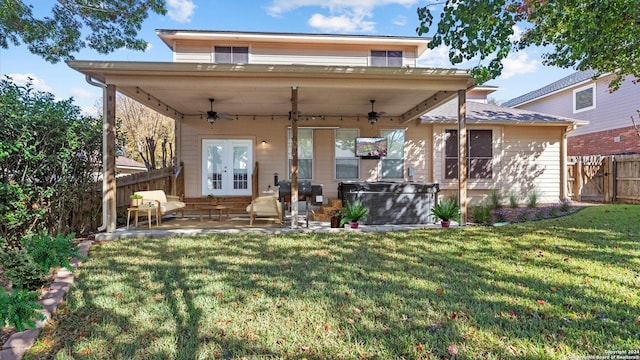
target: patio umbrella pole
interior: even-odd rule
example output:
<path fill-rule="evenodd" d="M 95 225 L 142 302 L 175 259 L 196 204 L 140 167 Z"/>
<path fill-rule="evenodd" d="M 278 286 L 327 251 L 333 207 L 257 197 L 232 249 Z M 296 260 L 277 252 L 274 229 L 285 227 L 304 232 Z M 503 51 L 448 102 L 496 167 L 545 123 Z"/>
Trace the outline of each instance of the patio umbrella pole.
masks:
<path fill-rule="evenodd" d="M 291 101 L 292 109 L 291 113 L 292 145 L 292 154 L 291 177 L 291 228 L 297 228 L 298 224 L 297 220 L 298 216 L 298 123 L 297 125 L 298 117 L 298 91 L 297 86 L 291 86 Z"/>

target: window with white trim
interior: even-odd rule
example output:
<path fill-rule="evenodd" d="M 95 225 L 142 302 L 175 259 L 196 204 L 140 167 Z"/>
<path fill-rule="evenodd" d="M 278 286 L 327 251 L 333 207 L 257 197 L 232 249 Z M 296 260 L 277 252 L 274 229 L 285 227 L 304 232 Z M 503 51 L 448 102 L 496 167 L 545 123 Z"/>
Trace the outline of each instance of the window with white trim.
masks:
<path fill-rule="evenodd" d="M 371 50 L 371 59 L 370 66 L 383 67 L 402 67 L 403 61 L 403 51 L 373 50 Z"/>
<path fill-rule="evenodd" d="M 360 162 L 359 158 L 355 156 L 355 140 L 359 135 L 359 129 L 351 129 L 341 128 L 335 130 L 335 175 L 336 179 L 355 179 L 359 178 L 359 166 Z"/>
<path fill-rule="evenodd" d="M 222 64 L 248 64 L 248 47 L 224 46 L 214 46 L 214 59 L 215 63 Z"/>
<path fill-rule="evenodd" d="M 387 138 L 387 155 L 381 159 L 381 174 L 383 179 L 404 179 L 404 156 L 405 134 L 405 129 L 383 129 L 381 132 L 381 136 Z"/>
<path fill-rule="evenodd" d="M 579 88 L 573 91 L 573 112 L 576 113 L 593 109 L 596 107 L 596 84 L 594 83 L 587 86 Z"/>
<path fill-rule="evenodd" d="M 303 180 L 311 180 L 313 172 L 313 129 L 308 129 L 298 129 L 298 179 Z M 292 131 L 290 127 L 288 130 L 288 177 L 290 177 L 292 160 Z"/>
<path fill-rule="evenodd" d="M 492 165 L 493 151 L 492 130 L 469 130 L 467 133 L 468 153 L 467 166 L 467 176 L 471 179 L 492 179 Z M 458 130 L 445 130 L 445 179 L 458 179 Z"/>

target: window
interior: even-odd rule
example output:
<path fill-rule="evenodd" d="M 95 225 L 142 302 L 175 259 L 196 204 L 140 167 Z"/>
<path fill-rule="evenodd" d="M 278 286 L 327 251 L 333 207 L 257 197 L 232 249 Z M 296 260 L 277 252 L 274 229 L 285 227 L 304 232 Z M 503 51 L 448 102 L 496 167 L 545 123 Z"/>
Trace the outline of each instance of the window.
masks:
<path fill-rule="evenodd" d="M 387 138 L 387 156 L 381 159 L 381 164 L 382 178 L 387 179 L 404 179 L 404 153 L 405 131 L 402 129 L 390 129 L 388 130 L 381 130 L 381 136 Z"/>
<path fill-rule="evenodd" d="M 371 66 L 386 67 L 402 67 L 403 59 L 403 55 L 402 51 L 387 51 L 371 50 Z"/>
<path fill-rule="evenodd" d="M 312 180 L 313 158 L 313 129 L 298 129 L 298 179 L 303 180 Z M 288 174 L 291 175 L 292 153 L 292 132 L 289 127 L 288 134 Z"/>
<path fill-rule="evenodd" d="M 596 107 L 595 90 L 595 84 L 593 84 L 574 90 L 573 93 L 574 113 L 580 112 L 592 109 Z"/>
<path fill-rule="evenodd" d="M 355 155 L 355 138 L 358 137 L 359 133 L 358 129 L 335 129 L 335 173 L 336 179 L 355 179 L 359 178 L 359 159 Z"/>
<path fill-rule="evenodd" d="M 244 64 L 248 63 L 248 47 L 242 47 L 220 46 L 215 46 L 214 50 L 215 54 L 215 63 L 239 64 L 243 63 Z"/>
<path fill-rule="evenodd" d="M 467 173 L 468 177 L 472 179 L 488 179 L 492 178 L 492 130 L 468 130 L 467 135 L 468 148 Z M 458 179 L 458 130 L 446 130 L 445 135 L 445 179 Z"/>

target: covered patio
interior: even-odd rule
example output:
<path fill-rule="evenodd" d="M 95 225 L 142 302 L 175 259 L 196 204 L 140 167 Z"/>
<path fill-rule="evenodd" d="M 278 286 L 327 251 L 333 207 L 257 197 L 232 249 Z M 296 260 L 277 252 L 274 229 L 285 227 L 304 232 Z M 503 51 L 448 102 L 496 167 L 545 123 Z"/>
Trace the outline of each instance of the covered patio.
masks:
<path fill-rule="evenodd" d="M 68 61 L 69 66 L 85 75 L 88 82 L 104 89 L 104 147 L 103 224 L 108 233 L 116 231 L 115 174 L 115 121 L 116 91 L 121 93 L 175 120 L 176 148 L 176 164 L 184 162 L 187 179 L 185 183 L 187 197 L 199 195 L 202 178 L 193 143 L 199 143 L 201 138 L 184 135 L 207 131 L 211 133 L 210 137 L 222 138 L 241 129 L 244 136 L 255 144 L 256 163 L 264 161 L 252 192 L 254 197 L 268 184 L 272 184 L 274 172 L 271 168 L 286 163 L 287 143 L 291 143 L 290 175 L 279 169 L 281 179 L 291 179 L 291 227 L 298 227 L 298 177 L 297 139 L 298 128 L 332 129 L 367 120 L 367 113 L 372 110 L 371 100 L 375 100 L 376 110 L 385 112 L 380 120 L 397 127 L 418 124 L 420 115 L 454 98 L 458 98 L 459 170 L 459 184 L 458 197 L 462 211 L 461 224 L 466 224 L 466 138 L 465 134 L 466 92 L 474 83 L 466 70 L 421 68 L 395 68 L 335 66 L 184 63 L 89 61 Z M 212 109 L 209 99 L 215 99 L 215 110 L 226 115 L 229 120 L 218 120 L 209 126 L 206 113 Z M 433 173 L 425 175 L 424 181 L 434 181 Z M 426 133 L 421 141 L 431 142 L 431 134 Z M 256 146 L 261 143 L 268 144 L 266 149 Z M 267 135 L 261 130 L 268 127 L 269 131 Z M 264 142 L 266 135 L 273 137 Z M 277 165 L 271 166 L 274 158 Z"/>

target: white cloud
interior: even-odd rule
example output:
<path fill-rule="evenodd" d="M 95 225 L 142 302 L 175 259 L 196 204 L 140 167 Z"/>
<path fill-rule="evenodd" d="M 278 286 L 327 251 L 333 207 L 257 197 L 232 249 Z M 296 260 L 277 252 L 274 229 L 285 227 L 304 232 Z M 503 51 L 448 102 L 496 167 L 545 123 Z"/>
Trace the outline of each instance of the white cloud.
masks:
<path fill-rule="evenodd" d="M 371 32 L 375 31 L 375 22 L 365 20 L 373 17 L 373 10 L 377 7 L 389 5 L 401 5 L 407 7 L 413 6 L 419 1 L 415 0 L 273 0 L 270 6 L 266 7 L 269 15 L 276 17 L 280 16 L 284 13 L 290 11 L 303 7 L 318 7 L 329 10 L 329 14 L 325 15 L 316 13 L 310 18 L 308 22 L 310 26 L 326 31 L 349 32 Z"/>
<path fill-rule="evenodd" d="M 512 28 L 514 33 L 509 37 L 509 40 L 514 43 L 520 40 L 524 32 L 519 26 L 515 25 L 514 24 Z"/>
<path fill-rule="evenodd" d="M 76 87 L 69 89 L 69 94 L 75 98 L 95 98 L 100 96 L 98 95 L 97 95 L 87 89 Z"/>
<path fill-rule="evenodd" d="M 18 85 L 24 85 L 30 82 L 33 84 L 33 88 L 40 91 L 48 92 L 52 92 L 53 88 L 46 84 L 44 80 L 37 77 L 32 73 L 24 74 L 16 73 L 8 74 L 9 77 L 12 78 L 14 83 Z"/>
<path fill-rule="evenodd" d="M 146 47 L 145 51 L 150 51 L 153 47 L 154 46 L 150 43 L 147 43 L 147 47 Z"/>
<path fill-rule="evenodd" d="M 193 0 L 167 0 L 168 10 L 168 16 L 172 19 L 178 22 L 185 23 L 190 22 L 196 6 L 193 2 Z"/>
<path fill-rule="evenodd" d="M 502 61 L 504 67 L 501 75 L 500 76 L 501 79 L 507 79 L 514 76 L 523 74 L 528 73 L 536 72 L 538 68 L 539 62 L 534 59 L 530 59 L 528 53 L 524 52 L 513 53 L 509 54 L 507 58 Z"/>
<path fill-rule="evenodd" d="M 349 17 L 344 15 L 340 16 L 330 16 L 328 17 L 321 14 L 314 14 L 308 21 L 309 25 L 326 32 L 338 32 L 342 33 L 359 31 L 368 32 L 374 31 L 375 23 L 370 21 L 364 21 L 364 19 L 358 19 Z"/>
<path fill-rule="evenodd" d="M 407 23 L 407 19 L 405 16 L 399 15 L 393 21 L 394 24 L 401 27 L 406 25 Z"/>
<path fill-rule="evenodd" d="M 449 59 L 448 50 L 450 49 L 446 46 L 442 45 L 434 49 L 427 49 L 423 55 L 418 59 L 418 66 L 422 67 L 443 68 L 449 68 L 453 67 Z"/>

